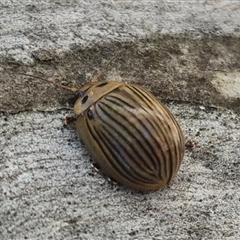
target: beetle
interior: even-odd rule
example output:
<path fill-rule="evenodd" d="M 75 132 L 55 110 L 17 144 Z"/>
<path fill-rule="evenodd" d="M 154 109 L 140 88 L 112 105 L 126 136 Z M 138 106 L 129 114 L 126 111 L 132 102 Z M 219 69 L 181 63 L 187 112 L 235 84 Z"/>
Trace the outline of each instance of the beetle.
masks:
<path fill-rule="evenodd" d="M 184 154 L 185 145 L 185 141 L 183 133 L 178 123 L 173 115 L 164 104 L 163 104 L 146 89 L 139 85 L 129 84 L 125 82 L 107 81 L 98 82 L 96 77 L 90 83 L 78 90 L 78 98 L 75 103 L 74 110 L 76 117 L 76 128 L 80 137 L 101 169 L 105 174 L 119 183 L 133 189 L 143 191 L 154 191 L 165 187 L 175 178 L 182 162 Z M 76 92 L 77 88 L 69 88 L 43 78 L 39 78 L 41 79 Z M 24 74 L 33 77 L 32 75 Z"/>
<path fill-rule="evenodd" d="M 74 111 L 76 115 L 76 127 L 81 139 L 87 147 L 94 159 L 99 165 L 102 171 L 119 183 L 134 189 L 142 191 L 148 191 L 157 190 L 164 187 L 169 184 L 176 175 L 182 162 L 185 146 L 183 133 L 178 123 L 172 113 L 149 92 L 144 88 L 140 86 L 121 82 L 109 81 L 99 82 L 95 82 L 81 89 L 82 95 L 77 100 L 74 106 Z"/>

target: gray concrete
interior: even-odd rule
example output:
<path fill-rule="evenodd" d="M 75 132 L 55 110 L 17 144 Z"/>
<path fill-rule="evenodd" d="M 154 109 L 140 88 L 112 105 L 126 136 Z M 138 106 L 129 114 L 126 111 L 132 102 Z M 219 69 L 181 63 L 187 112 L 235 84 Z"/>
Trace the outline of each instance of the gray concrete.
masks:
<path fill-rule="evenodd" d="M 164 1 L 81 1 L 18 1 L 2 0 L 0 4 L 0 137 L 0 239 L 173 239 L 240 239 L 240 149 L 240 127 L 239 90 L 239 62 L 240 5 L 239 1 L 180 1 L 176 2 Z M 159 98 L 163 100 L 176 116 L 185 133 L 186 139 L 194 139 L 198 143 L 195 149 L 187 150 L 178 176 L 169 187 L 161 191 L 147 194 L 137 193 L 121 186 L 111 186 L 103 176 L 92 171 L 90 156 L 78 137 L 73 124 L 63 129 L 62 116 L 73 114 L 68 101 L 70 94 L 65 91 L 56 89 L 38 80 L 19 75 L 19 71 L 47 77 L 71 86 L 78 86 L 87 82 L 101 66 L 123 47 L 127 50 L 109 68 L 105 78 L 138 83 L 147 87 Z M 187 40 L 182 39 L 183 34 L 187 34 Z M 31 57 L 34 52 L 38 59 Z"/>
<path fill-rule="evenodd" d="M 0 13 L 1 19 L 0 54 L 10 55 L 22 61 L 32 61 L 29 57 L 32 51 L 40 48 L 47 49 L 56 49 L 59 51 L 67 50 L 71 44 L 76 43 L 86 46 L 113 41 L 118 41 L 133 40 L 140 37 L 157 33 L 164 34 L 191 34 L 199 38 L 203 33 L 225 34 L 240 35 L 240 4 L 238 0 L 227 1 L 223 0 L 217 1 L 208 0 L 202 1 L 161 1 L 157 0 L 153 1 L 144 0 L 138 1 L 129 0 L 123 1 L 97 1 L 93 0 L 87 1 L 80 1 L 76 0 L 68 1 L 52 1 L 48 0 L 34 1 L 27 1 L 22 0 L 18 1 L 2 0 Z"/>

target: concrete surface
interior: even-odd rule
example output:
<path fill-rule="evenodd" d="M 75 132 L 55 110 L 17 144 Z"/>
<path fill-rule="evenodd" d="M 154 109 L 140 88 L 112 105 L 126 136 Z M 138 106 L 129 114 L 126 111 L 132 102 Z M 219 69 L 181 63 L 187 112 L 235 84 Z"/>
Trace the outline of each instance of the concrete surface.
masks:
<path fill-rule="evenodd" d="M 122 1 L 116 2 L 110 1 L 17 1 L 3 0 L 0 4 L 0 150 L 0 239 L 225 239 L 240 239 L 240 149 L 240 100 L 239 96 L 240 42 L 240 1 Z M 103 176 L 93 172 L 90 166 L 91 158 L 79 139 L 73 124 L 64 129 L 62 122 L 63 116 L 72 114 L 72 104 L 71 93 L 54 87 L 39 80 L 20 75 L 21 72 L 42 76 L 70 86 L 81 86 L 92 78 L 106 62 L 120 50 L 125 51 L 110 65 L 104 78 L 122 80 L 144 85 L 168 106 L 178 119 L 187 139 L 194 139 L 197 143 L 196 148 L 186 151 L 183 164 L 175 181 L 164 190 L 146 194 L 138 193 L 120 186 L 111 186 Z"/>
<path fill-rule="evenodd" d="M 240 34 L 239 7 L 239 0 L 225 1 L 226 0 L 215 1 L 211 0 L 199 1 L 150 1 L 146 0 L 136 1 L 132 0 L 114 1 L 107 0 L 103 1 L 88 0 L 84 1 L 73 0 L 69 1 L 53 1 L 49 0 L 33 1 L 2 0 L 0 4 L 1 27 L 0 48 L 0 54 L 5 54 L 13 56 L 22 61 L 31 61 L 30 56 L 31 52 L 40 48 L 47 49 L 55 49 L 60 51 L 69 49 L 70 45 L 75 43 L 85 46 L 92 46 L 96 44 L 117 41 L 135 40 L 134 39 L 155 33 L 164 34 L 193 34 L 196 38 L 203 34 Z"/>

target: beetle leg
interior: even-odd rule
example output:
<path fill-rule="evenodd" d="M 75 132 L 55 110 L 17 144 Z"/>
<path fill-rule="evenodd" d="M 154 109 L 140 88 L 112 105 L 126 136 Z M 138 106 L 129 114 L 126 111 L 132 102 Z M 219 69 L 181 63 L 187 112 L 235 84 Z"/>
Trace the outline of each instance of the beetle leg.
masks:
<path fill-rule="evenodd" d="M 66 126 L 70 124 L 71 123 L 76 121 L 76 117 L 72 116 L 65 116 L 63 119 L 64 126 Z"/>
<path fill-rule="evenodd" d="M 196 147 L 197 143 L 195 140 L 188 140 L 185 144 L 185 148 L 188 149 L 192 149 Z"/>
<path fill-rule="evenodd" d="M 92 165 L 91 163 L 91 168 L 92 166 L 93 171 L 98 172 L 100 172 L 101 168 L 99 164 L 97 163 L 93 163 Z"/>
<path fill-rule="evenodd" d="M 112 185 L 117 185 L 119 183 L 116 181 L 112 178 L 108 178 L 108 182 Z"/>

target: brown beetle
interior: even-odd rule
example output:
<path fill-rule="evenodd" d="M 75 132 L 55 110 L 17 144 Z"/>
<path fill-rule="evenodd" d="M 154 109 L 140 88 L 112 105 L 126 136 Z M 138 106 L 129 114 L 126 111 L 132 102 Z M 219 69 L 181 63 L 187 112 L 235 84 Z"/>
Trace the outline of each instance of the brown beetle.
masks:
<path fill-rule="evenodd" d="M 74 111 L 76 115 L 76 124 L 77 130 L 81 138 L 89 150 L 94 159 L 100 166 L 102 171 L 119 183 L 137 190 L 146 191 L 157 190 L 166 186 L 176 176 L 183 159 L 185 144 L 184 136 L 178 123 L 170 111 L 150 93 L 144 88 L 140 86 L 121 82 L 111 81 L 97 82 L 98 74 L 89 85 L 83 87 L 80 91 L 81 95 L 77 100 L 74 107 Z M 71 90 L 75 92 L 77 88 L 69 88 L 40 77 L 40 79 Z M 24 74 L 33 77 L 32 75 Z"/>
<path fill-rule="evenodd" d="M 147 191 L 150 190 L 156 190 L 164 187 L 176 176 L 182 161 L 184 153 L 184 137 L 179 125 L 170 111 L 151 94 L 145 89 L 139 86 L 120 82 L 109 81 L 90 84 L 82 89 L 83 94 L 75 103 L 74 110 L 77 117 L 76 122 L 77 131 L 93 157 L 100 166 L 102 171 L 119 183 L 137 190 Z"/>

